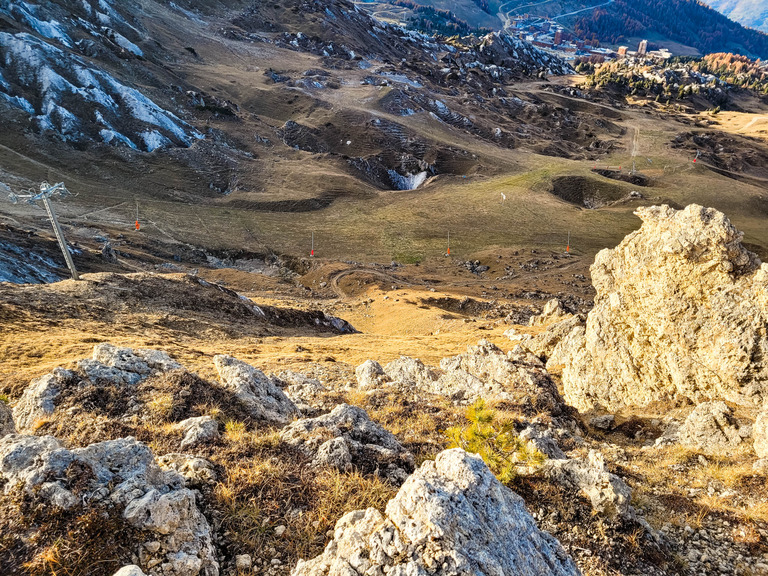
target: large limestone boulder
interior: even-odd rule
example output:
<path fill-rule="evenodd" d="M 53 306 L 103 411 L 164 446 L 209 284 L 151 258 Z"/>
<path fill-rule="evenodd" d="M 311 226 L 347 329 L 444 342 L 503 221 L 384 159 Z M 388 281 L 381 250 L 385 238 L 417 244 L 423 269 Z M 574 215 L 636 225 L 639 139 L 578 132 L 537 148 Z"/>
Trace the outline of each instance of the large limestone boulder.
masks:
<path fill-rule="evenodd" d="M 643 207 L 635 212 L 644 222 L 639 230 L 627 236 L 617 247 L 599 252 L 590 271 L 597 294 L 584 328 L 575 328 L 562 376 L 566 402 L 582 410 L 601 407 L 614 411 L 625 406 L 639 406 L 683 396 L 696 403 L 720 398 L 742 405 L 759 405 L 768 398 L 768 267 L 740 243 L 743 236 L 720 211 L 692 204 L 680 212 L 667 206 Z"/>
<path fill-rule="evenodd" d="M 467 353 L 443 359 L 440 366 L 445 373 L 433 387 L 435 392 L 472 402 L 478 399 L 498 399 L 525 404 L 533 412 L 549 412 L 556 415 L 561 413 L 563 402 L 556 385 L 546 370 L 541 360 L 519 345 L 507 353 L 486 340 L 482 340 L 475 346 L 468 346 Z"/>
<path fill-rule="evenodd" d="M 295 421 L 280 432 L 281 440 L 302 450 L 307 456 L 312 458 L 314 464 L 332 466 L 344 471 L 357 467 L 364 471 L 374 472 L 395 484 L 401 484 L 413 470 L 414 464 L 413 457 L 400 443 L 394 435 L 371 420 L 363 409 L 342 403 L 329 413 L 316 418 L 306 418 Z"/>
<path fill-rule="evenodd" d="M 14 422 L 12 411 L 4 401 L 0 400 L 0 437 L 10 434 L 14 434 L 16 432 Z"/>
<path fill-rule="evenodd" d="M 291 401 L 273 379 L 266 376 L 263 372 L 244 362 L 227 355 L 216 355 L 213 360 L 219 375 L 222 385 L 232 390 L 236 396 L 249 411 L 254 418 L 276 424 L 286 425 L 294 416 L 299 416 L 299 411 L 295 404 Z"/>
<path fill-rule="evenodd" d="M 8 435 L 0 439 L 0 483 L 6 492 L 21 486 L 31 498 L 40 499 L 47 505 L 73 511 L 80 507 L 103 505 L 106 510 L 117 510 L 124 521 L 144 533 L 148 541 L 132 543 L 148 576 L 218 576 L 219 568 L 215 555 L 211 530 L 206 518 L 197 507 L 195 493 L 184 487 L 184 479 L 176 473 L 161 470 L 148 447 L 132 438 L 126 438 L 98 443 L 74 450 L 65 449 L 51 436 Z"/>
<path fill-rule="evenodd" d="M 337 522 L 333 538 L 322 555 L 308 561 L 300 561 L 292 572 L 292 576 L 358 575 L 387 574 L 394 576 L 437 574 L 448 576 L 470 575 L 575 576 L 581 573 L 557 541 L 551 535 L 538 529 L 520 497 L 499 482 L 479 457 L 457 449 L 441 452 L 436 460 L 426 462 L 407 480 L 398 493 L 387 505 L 384 515 L 372 508 L 348 513 Z"/>
<path fill-rule="evenodd" d="M 679 442 L 684 446 L 710 454 L 726 454 L 741 443 L 748 434 L 741 432 L 739 424 L 735 419 L 730 408 L 722 401 L 702 403 L 695 408 L 679 428 L 677 433 Z"/>

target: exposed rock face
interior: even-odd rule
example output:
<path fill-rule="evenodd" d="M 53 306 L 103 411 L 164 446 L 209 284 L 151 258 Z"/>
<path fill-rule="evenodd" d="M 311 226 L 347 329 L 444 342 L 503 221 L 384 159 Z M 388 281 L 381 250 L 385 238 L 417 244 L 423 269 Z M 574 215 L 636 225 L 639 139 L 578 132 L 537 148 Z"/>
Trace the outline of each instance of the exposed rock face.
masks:
<path fill-rule="evenodd" d="M 687 418 L 678 430 L 678 439 L 682 445 L 711 454 L 718 454 L 738 446 L 744 439 L 739 429 L 739 425 L 733 417 L 730 408 L 722 401 L 700 403 Z"/>
<path fill-rule="evenodd" d="M 203 416 L 199 417 L 189 418 L 178 423 L 178 427 L 184 432 L 184 437 L 181 443 L 181 449 L 186 450 L 198 444 L 203 444 L 212 442 L 219 438 L 219 426 L 217 421 L 210 416 Z"/>
<path fill-rule="evenodd" d="M 542 313 L 536 316 L 532 316 L 529 320 L 529 326 L 547 325 L 561 321 L 570 315 L 559 300 L 555 298 L 548 301 L 543 308 Z"/>
<path fill-rule="evenodd" d="M 10 434 L 14 434 L 16 432 L 12 412 L 10 408 L 0 399 L 0 437 Z"/>
<path fill-rule="evenodd" d="M 559 370 L 566 361 L 570 349 L 572 335 L 577 327 L 581 327 L 583 336 L 584 315 L 574 315 L 565 318 L 548 325 L 546 330 L 533 337 L 526 335 L 522 340 L 522 344 L 538 357 L 546 361 L 546 367 L 549 372 Z"/>
<path fill-rule="evenodd" d="M 759 458 L 764 459 L 768 459 L 768 410 L 763 410 L 758 416 L 752 429 L 754 441 L 754 449 Z"/>
<path fill-rule="evenodd" d="M 273 380 L 267 377 L 263 372 L 244 362 L 227 355 L 216 355 L 213 360 L 218 371 L 221 383 L 225 386 L 233 390 L 238 399 L 248 408 L 254 418 L 277 424 L 286 424 L 295 416 L 299 414 L 297 407 L 276 384 Z"/>
<path fill-rule="evenodd" d="M 522 439 L 527 441 L 531 444 L 538 450 L 550 459 L 566 459 L 567 457 L 553 437 L 551 432 L 547 429 L 536 425 L 531 425 L 524 429 L 519 436 Z"/>
<path fill-rule="evenodd" d="M 631 489 L 622 479 L 606 470 L 602 454 L 591 449 L 587 459 L 546 460 L 542 467 L 542 471 L 546 476 L 564 486 L 583 492 L 590 500 L 593 508 L 598 512 L 607 516 L 619 515 L 626 518 L 636 519 L 636 514 L 630 504 L 631 496 Z"/>
<path fill-rule="evenodd" d="M 388 504 L 384 515 L 373 509 L 348 513 L 337 522 L 333 538 L 322 555 L 308 561 L 299 561 L 291 576 L 304 576 L 389 574 L 395 576 L 435 574 L 450 576 L 474 574 L 532 576 L 577 576 L 579 571 L 557 541 L 550 535 L 539 530 L 526 510 L 522 499 L 498 481 L 479 457 L 457 449 L 441 452 L 436 460 L 426 462 L 407 480 L 398 493 Z"/>
<path fill-rule="evenodd" d="M 132 438 L 103 442 L 70 451 L 64 448 L 51 436 L 8 435 L 0 439 L 0 479 L 5 480 L 6 491 L 21 484 L 31 497 L 40 498 L 53 506 L 70 509 L 82 503 L 110 503 L 122 507 L 124 520 L 137 529 L 147 531 L 150 539 L 160 544 L 152 555 L 142 551 L 142 565 L 154 566 L 147 571 L 150 576 L 218 576 L 219 570 L 215 557 L 210 526 L 196 505 L 194 493 L 183 486 L 183 480 L 177 473 L 161 471 L 148 447 Z M 85 491 L 77 497 L 70 489 L 71 482 Z M 137 548 L 144 550 L 143 542 Z"/>
<path fill-rule="evenodd" d="M 141 349 L 119 348 L 107 343 L 95 345 L 92 359 L 81 360 L 78 364 L 78 368 L 90 380 L 95 383 L 106 382 L 121 385 L 134 385 L 149 376 L 153 370 L 166 371 L 180 369 L 181 365 L 172 360 L 166 352 L 148 349 Z"/>
<path fill-rule="evenodd" d="M 357 407 L 342 404 L 326 415 L 298 420 L 281 431 L 280 436 L 283 441 L 293 446 L 299 446 L 307 455 L 313 457 L 314 464 L 333 466 L 343 471 L 355 466 L 365 471 L 373 471 L 396 484 L 401 484 L 413 469 L 413 457 L 399 442 L 395 436 L 371 420 L 365 411 Z"/>
<path fill-rule="evenodd" d="M 150 376 L 155 371 L 181 370 L 182 366 L 170 358 L 166 352 L 148 349 L 119 348 L 107 343 L 95 345 L 92 358 L 79 361 L 77 367 L 86 380 L 98 386 L 103 385 L 133 386 Z M 28 430 L 36 420 L 51 415 L 55 410 L 58 397 L 65 388 L 79 385 L 83 381 L 78 373 L 57 367 L 53 372 L 32 381 L 14 408 L 14 416 L 19 430 Z"/>
<path fill-rule="evenodd" d="M 679 212 L 667 206 L 640 208 L 635 212 L 643 221 L 642 228 L 626 237 L 616 249 L 600 251 L 590 269 L 596 293 L 594 309 L 589 313 L 584 333 L 571 343 L 563 375 L 566 402 L 582 410 L 603 406 L 611 411 L 626 406 L 640 406 L 674 397 L 686 397 L 695 402 L 722 398 L 743 405 L 760 405 L 768 396 L 768 267 L 741 245 L 742 235 L 721 212 L 692 204 Z"/>
<path fill-rule="evenodd" d="M 439 374 L 433 369 L 425 365 L 421 360 L 402 355 L 400 358 L 387 364 L 384 368 L 387 377 L 392 381 L 401 383 L 407 386 L 425 390 L 429 390 L 434 382 L 439 378 Z"/>
<path fill-rule="evenodd" d="M 465 354 L 443 359 L 440 364 L 445 374 L 435 386 L 435 391 L 454 397 L 472 401 L 482 398 L 486 399 L 495 398 L 526 404 L 532 411 L 546 411 L 558 415 L 561 411 L 563 402 L 554 383 L 539 359 L 520 346 L 505 354 L 500 348 L 483 339 L 477 346 L 470 346 Z"/>
<path fill-rule="evenodd" d="M 380 387 L 390 380 L 382 367 L 378 362 L 371 360 L 367 360 L 357 367 L 355 372 L 358 385 L 363 390 L 375 389 Z"/>
<path fill-rule="evenodd" d="M 43 376 L 32 381 L 16 404 L 13 410 L 14 419 L 19 430 L 25 430 L 31 427 L 37 419 L 46 417 L 54 412 L 56 405 L 56 400 L 63 388 L 80 380 L 74 372 L 60 368 L 55 368 L 52 373 Z"/>
<path fill-rule="evenodd" d="M 279 374 L 278 377 L 285 385 L 283 389 L 285 394 L 297 407 L 303 414 L 310 414 L 318 411 L 318 409 L 326 404 L 323 398 L 323 394 L 329 390 L 318 380 L 307 376 L 303 374 L 291 371 L 286 371 Z"/>

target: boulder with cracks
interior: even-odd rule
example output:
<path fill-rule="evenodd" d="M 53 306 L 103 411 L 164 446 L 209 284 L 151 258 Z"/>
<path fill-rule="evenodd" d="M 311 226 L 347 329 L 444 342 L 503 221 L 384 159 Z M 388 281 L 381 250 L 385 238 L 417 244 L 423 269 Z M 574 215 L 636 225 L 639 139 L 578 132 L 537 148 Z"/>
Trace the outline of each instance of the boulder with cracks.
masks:
<path fill-rule="evenodd" d="M 566 401 L 581 410 L 603 407 L 610 411 L 683 397 L 696 403 L 721 399 L 748 406 L 760 406 L 768 397 L 768 267 L 742 245 L 742 235 L 719 210 L 693 205 L 678 211 L 667 206 L 641 207 L 635 213 L 644 221 L 640 229 L 627 236 L 616 248 L 599 252 L 590 270 L 596 292 L 595 303 L 584 328 L 572 338 L 562 376 Z"/>
<path fill-rule="evenodd" d="M 474 574 L 530 576 L 576 576 L 581 573 L 554 537 L 538 529 L 521 498 L 498 481 L 479 457 L 457 449 L 441 452 L 436 460 L 426 462 L 407 480 L 398 493 L 387 505 L 384 515 L 372 508 L 348 513 L 337 522 L 333 538 L 322 555 L 308 561 L 300 561 L 290 576 L 312 576 L 389 574 L 395 576 L 437 574 L 452 576 Z"/>
<path fill-rule="evenodd" d="M 143 542 L 135 542 L 136 552 L 142 559 L 142 567 L 149 576 L 219 576 L 219 566 L 215 556 L 212 533 L 206 518 L 197 507 L 195 494 L 184 486 L 184 481 L 177 473 L 162 471 L 148 447 L 132 438 L 125 438 L 93 444 L 69 451 L 51 436 L 8 435 L 0 439 L 0 481 L 6 491 L 22 488 L 30 498 L 39 499 L 47 505 L 67 510 L 103 504 L 109 509 L 115 506 L 123 521 L 153 542 L 153 553 L 149 554 Z"/>
<path fill-rule="evenodd" d="M 401 484 L 413 469 L 414 463 L 413 457 L 392 434 L 371 420 L 363 409 L 345 404 L 337 406 L 332 412 L 319 417 L 300 419 L 283 429 L 280 434 L 280 439 L 290 445 L 295 446 L 311 458 L 314 464 L 332 466 L 344 471 L 355 467 L 365 472 L 372 472 L 395 484 Z"/>
<path fill-rule="evenodd" d="M 295 416 L 300 415 L 297 407 L 286 395 L 276 383 L 276 379 L 269 378 L 263 372 L 244 362 L 227 355 L 216 355 L 214 361 L 222 385 L 232 390 L 240 401 L 250 412 L 253 418 L 275 424 L 285 425 Z"/>

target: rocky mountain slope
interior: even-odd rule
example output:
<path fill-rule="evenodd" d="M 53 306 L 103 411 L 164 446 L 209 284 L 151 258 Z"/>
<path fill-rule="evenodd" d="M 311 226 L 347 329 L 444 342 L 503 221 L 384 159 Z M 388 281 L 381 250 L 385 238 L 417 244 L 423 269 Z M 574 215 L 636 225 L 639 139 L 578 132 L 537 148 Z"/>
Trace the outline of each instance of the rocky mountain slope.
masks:
<path fill-rule="evenodd" d="M 760 355 L 734 347 L 734 341 L 761 346 L 759 306 L 766 296 L 758 259 L 741 246 L 741 236 L 721 213 L 693 205 L 679 212 L 665 206 L 642 210 L 644 225 L 614 250 L 599 255 L 592 269 L 598 296 L 586 319 L 566 302 L 553 301 L 524 326 L 509 319 L 473 328 L 472 315 L 430 340 L 407 338 L 398 356 L 385 346 L 371 347 L 372 335 L 346 332 L 328 317 L 277 309 L 194 277 L 103 274 L 45 286 L 5 285 L 0 328 L 9 334 L 31 324 L 71 322 L 73 335 L 63 355 L 99 340 L 89 357 L 64 362 L 46 357 L 54 342 L 35 340 L 49 369 L 30 361 L 31 381 L 17 380 L 0 402 L 0 569 L 6 574 L 93 573 L 112 575 L 319 574 L 389 572 L 564 574 L 759 574 L 768 567 L 766 407 L 760 388 Z M 123 339 L 145 340 L 148 329 L 162 330 L 175 358 L 158 347 L 117 346 L 92 336 L 108 329 L 93 322 L 110 318 L 119 325 L 142 318 L 143 329 L 130 328 Z M 712 326 L 740 326 L 729 340 L 708 338 Z M 419 291 L 389 290 L 402 308 Z M 451 343 L 451 353 L 435 360 L 434 346 L 440 341 Z M 649 317 L 660 336 L 639 338 Z M 720 378 L 712 378 L 711 357 L 725 364 Z M 483 340 L 461 351 L 456 342 L 484 336 Z M 8 360 L 18 365 L 19 356 L 3 348 Z M 267 349 L 284 342 L 283 352 L 272 355 Z"/>

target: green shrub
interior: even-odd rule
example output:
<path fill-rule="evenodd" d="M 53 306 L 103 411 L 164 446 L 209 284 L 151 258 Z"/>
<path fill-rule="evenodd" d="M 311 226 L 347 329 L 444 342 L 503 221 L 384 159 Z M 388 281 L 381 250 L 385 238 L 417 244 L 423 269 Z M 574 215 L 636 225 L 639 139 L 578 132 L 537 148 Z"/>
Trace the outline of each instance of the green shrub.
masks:
<path fill-rule="evenodd" d="M 470 425 L 466 427 L 455 426 L 445 430 L 450 442 L 450 447 L 458 447 L 480 456 L 503 484 L 510 484 L 518 474 L 518 467 L 540 466 L 547 457 L 527 442 L 519 438 L 515 432 L 514 422 L 510 420 L 501 422 L 497 419 L 495 411 L 487 407 L 485 401 L 480 399 L 467 409 L 466 417 Z"/>

